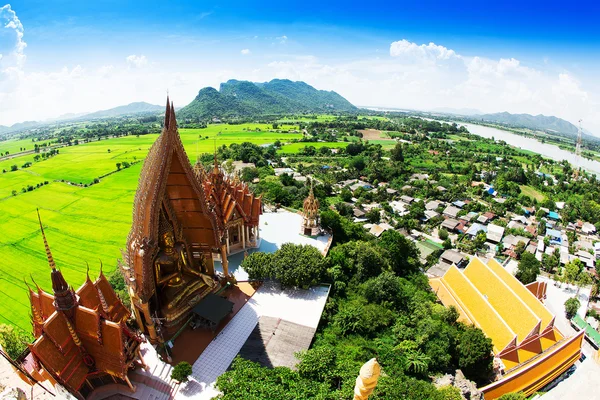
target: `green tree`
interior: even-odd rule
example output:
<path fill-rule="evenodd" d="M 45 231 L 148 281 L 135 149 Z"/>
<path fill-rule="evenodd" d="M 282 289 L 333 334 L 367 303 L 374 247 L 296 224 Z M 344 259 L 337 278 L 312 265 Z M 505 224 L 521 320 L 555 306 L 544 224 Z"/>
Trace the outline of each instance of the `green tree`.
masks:
<path fill-rule="evenodd" d="M 568 263 L 565 267 L 565 281 L 569 284 L 575 284 L 577 281 L 584 268 L 583 263 L 579 259 L 575 259 Z"/>
<path fill-rule="evenodd" d="M 381 218 L 381 209 L 377 208 L 371 208 L 365 215 L 365 216 L 370 223 L 376 224 L 380 222 Z"/>
<path fill-rule="evenodd" d="M 574 298 L 569 298 L 565 303 L 565 312 L 566 316 L 568 319 L 572 319 L 576 314 L 581 305 L 579 300 L 577 298 L 573 297 Z"/>
<path fill-rule="evenodd" d="M 440 228 L 438 232 L 439 240 L 440 238 L 443 242 L 444 241 L 447 239 L 448 239 L 449 235 L 448 231 L 444 228 Z"/>
<path fill-rule="evenodd" d="M 523 253 L 525 250 L 526 246 L 524 242 L 523 241 L 519 241 L 516 245 L 514 250 L 518 257 L 520 258 Z"/>
<path fill-rule="evenodd" d="M 253 252 L 244 258 L 240 266 L 248 273 L 250 280 L 255 280 L 270 279 L 275 277 L 275 273 L 272 261 L 273 257 L 273 253 Z"/>
<path fill-rule="evenodd" d="M 341 190 L 340 197 L 344 202 L 350 202 L 352 198 L 352 193 L 348 188 L 345 187 Z"/>
<path fill-rule="evenodd" d="M 189 377 L 192 373 L 192 366 L 188 362 L 182 361 L 176 365 L 173 369 L 171 373 L 171 379 L 172 379 L 180 383 L 184 383 L 188 381 Z"/>
<path fill-rule="evenodd" d="M 307 288 L 317 284 L 321 281 L 325 271 L 325 266 L 322 254 L 314 247 L 310 245 L 301 245 L 290 243 L 285 243 L 274 253 L 271 260 L 276 279 L 285 287 L 298 287 Z"/>
<path fill-rule="evenodd" d="M 479 383 L 487 381 L 492 371 L 493 361 L 493 347 L 491 339 L 487 337 L 480 329 L 469 325 L 461 334 L 459 338 L 459 342 L 457 346 L 458 360 L 458 367 L 462 370 L 466 377 Z"/>
<path fill-rule="evenodd" d="M 322 346 L 310 349 L 296 354 L 300 362 L 297 366 L 299 373 L 301 377 L 322 382 L 330 381 L 335 371 L 336 361 L 336 354 L 334 349 Z"/>
<path fill-rule="evenodd" d="M 397 231 L 393 230 L 386 230 L 380 237 L 378 244 L 389 253 L 389 258 L 393 271 L 398 275 L 403 276 L 418 271 L 420 267 L 419 256 L 419 251 L 414 243 L 410 241 Z"/>
<path fill-rule="evenodd" d="M 16 359 L 27 347 L 27 343 L 34 341 L 31 335 L 23 331 L 19 330 L 11 325 L 0 324 L 0 344 L 4 350 L 12 359 Z"/>
<path fill-rule="evenodd" d="M 528 252 L 524 252 L 519 261 L 516 276 L 523 284 L 528 284 L 535 281 L 537 278 L 537 276 L 540 272 L 540 262 L 536 259 L 534 255 Z"/>
<path fill-rule="evenodd" d="M 404 162 L 404 157 L 401 143 L 397 143 L 393 149 L 391 151 L 391 158 L 393 161 Z"/>

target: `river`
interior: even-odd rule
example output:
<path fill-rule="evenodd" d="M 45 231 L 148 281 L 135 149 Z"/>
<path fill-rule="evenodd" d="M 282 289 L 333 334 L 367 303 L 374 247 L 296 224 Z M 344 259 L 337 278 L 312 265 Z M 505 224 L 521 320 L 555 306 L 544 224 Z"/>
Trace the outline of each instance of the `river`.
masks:
<path fill-rule="evenodd" d="M 498 140 L 502 140 L 511 145 L 522 149 L 531 151 L 552 159 L 558 161 L 566 160 L 575 167 L 576 163 L 576 157 L 574 153 L 561 149 L 558 146 L 541 142 L 535 139 L 514 134 L 508 131 L 476 124 L 462 123 L 457 122 L 458 126 L 463 125 L 472 133 L 482 137 L 491 138 Z M 582 168 L 590 172 L 600 175 L 600 162 L 580 157 L 579 164 Z M 450 123 L 452 122 L 444 121 Z"/>

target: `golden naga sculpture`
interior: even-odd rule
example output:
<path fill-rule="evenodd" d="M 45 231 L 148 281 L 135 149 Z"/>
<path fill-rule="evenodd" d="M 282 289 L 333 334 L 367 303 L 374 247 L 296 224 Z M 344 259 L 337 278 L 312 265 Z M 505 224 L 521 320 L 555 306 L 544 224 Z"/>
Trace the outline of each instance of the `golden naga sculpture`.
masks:
<path fill-rule="evenodd" d="M 162 294 L 162 301 L 166 306 L 168 311 L 182 307 L 190 306 L 198 300 L 197 296 L 200 289 L 211 290 L 218 284 L 215 280 L 209 276 L 201 272 L 200 268 L 195 267 L 190 261 L 186 247 L 183 242 L 176 242 L 171 228 L 169 227 L 161 232 L 159 251 L 154 262 L 156 281 L 157 286 Z"/>
<path fill-rule="evenodd" d="M 368 400 L 368 398 L 373 392 L 377 384 L 377 382 L 381 372 L 381 368 L 376 358 L 372 358 L 361 367 L 359 374 L 356 380 L 354 391 L 354 400 Z"/>

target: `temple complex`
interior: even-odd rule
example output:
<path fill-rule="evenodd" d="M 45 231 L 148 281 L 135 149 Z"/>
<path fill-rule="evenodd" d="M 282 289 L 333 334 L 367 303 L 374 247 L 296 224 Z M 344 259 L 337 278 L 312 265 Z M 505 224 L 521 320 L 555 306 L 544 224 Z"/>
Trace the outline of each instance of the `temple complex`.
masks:
<path fill-rule="evenodd" d="M 301 234 L 308 236 L 317 236 L 321 230 L 319 218 L 320 218 L 319 207 L 319 203 L 318 199 L 314 195 L 312 181 L 308 197 L 304 201 L 303 206 L 303 210 L 302 214 L 303 218 L 301 228 Z"/>
<path fill-rule="evenodd" d="M 492 259 L 486 264 L 475 257 L 462 272 L 454 265 L 440 278 L 430 278 L 430 284 L 440 300 L 446 306 L 455 306 L 460 315 L 459 321 L 477 326 L 492 340 L 497 376 L 496 381 L 480 389 L 484 394 L 486 400 L 493 400 L 507 393 L 522 391 L 527 397 L 541 389 L 568 369 L 580 358 L 584 331 L 583 330 L 571 337 L 565 337 L 554 324 L 555 316 L 543 305 L 534 292 L 526 287 L 496 261 Z"/>
<path fill-rule="evenodd" d="M 93 282 L 88 275 L 84 284 L 75 291 L 68 285 L 59 269 L 57 269 L 40 220 L 40 226 L 50 267 L 53 293 L 47 293 L 36 285 L 36 290 L 29 288 L 34 341 L 29 347 L 29 352 L 19 361 L 29 377 L 39 381 L 49 380 L 62 386 L 79 399 L 86 398 L 94 389 L 107 384 L 123 384 L 134 390 L 127 374 L 130 369 L 138 365 L 144 366 L 139 346 L 144 339 L 126 325 L 126 320 L 130 317 L 130 313 L 120 300 L 101 271 L 99 277 Z"/>
<path fill-rule="evenodd" d="M 258 225 L 262 207 L 260 197 L 254 197 L 245 184 L 230 179 L 223 174 L 216 161 L 212 170 L 207 172 L 200 164 L 192 167 L 180 139 L 173 105 L 167 100 L 163 131 L 151 148 L 142 168 L 133 208 L 133 223 L 123 255 L 124 262 L 120 266 L 128 286 L 136 319 L 140 328 L 153 344 L 165 343 L 175 335 L 190 319 L 192 311 L 207 295 L 217 293 L 227 281 L 234 281 L 228 270 L 228 255 L 237 250 L 242 251 L 247 247 L 257 247 L 259 242 Z M 214 266 L 214 259 L 221 261 L 224 275 L 216 274 Z"/>

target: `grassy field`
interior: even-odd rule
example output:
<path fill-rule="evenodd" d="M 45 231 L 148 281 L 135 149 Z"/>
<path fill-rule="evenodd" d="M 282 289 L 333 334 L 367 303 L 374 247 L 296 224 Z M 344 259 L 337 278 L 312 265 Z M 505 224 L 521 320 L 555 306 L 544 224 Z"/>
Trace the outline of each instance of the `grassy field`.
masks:
<path fill-rule="evenodd" d="M 350 142 L 299 142 L 297 143 L 292 143 L 283 145 L 279 152 L 286 154 L 293 154 L 298 152 L 305 147 L 309 146 L 313 146 L 317 149 L 324 147 L 333 148 L 345 148 Z"/>
<path fill-rule="evenodd" d="M 546 196 L 538 191 L 534 188 L 530 186 L 524 185 L 519 185 L 520 189 L 521 189 L 521 193 L 531 198 L 531 199 L 535 199 L 539 202 L 545 200 Z"/>
<path fill-rule="evenodd" d="M 76 288 L 83 283 L 86 275 L 86 262 L 90 263 L 90 277 L 97 277 L 101 259 L 108 274 L 115 269 L 131 225 L 133 200 L 142 163 L 136 163 L 129 168 L 117 170 L 116 163 L 142 161 L 158 135 L 144 135 L 108 139 L 61 148 L 58 156 L 35 163 L 31 154 L 0 162 L 0 168 L 9 170 L 0 176 L 0 249 L 2 256 L 0 263 L 0 323 L 9 323 L 30 331 L 29 304 L 24 278 L 31 282 L 30 274 L 44 290 L 50 290 L 50 275 L 35 209 L 40 209 L 48 240 L 57 264 L 70 284 Z M 211 125 L 204 129 L 180 129 L 181 138 L 192 163 L 201 153 L 213 153 L 215 144 L 219 146 L 235 143 L 250 142 L 260 145 L 273 143 L 278 140 L 284 143 L 301 138 L 303 134 L 277 132 L 268 124 L 243 124 L 239 125 Z M 20 147 L 32 147 L 30 140 L 14 141 L 0 142 L 0 148 L 15 154 Z M 293 153 L 304 147 L 306 143 L 284 144 L 284 152 Z M 101 176 L 100 183 L 85 187 L 70 184 L 61 180 L 86 184 Z M 49 184 L 22 194 L 21 188 L 45 182 Z M 10 172 L 11 165 L 21 166 L 28 161 L 34 162 L 31 167 Z M 349 143 L 311 143 L 316 146 L 344 147 Z M 279 125 L 278 130 L 297 130 L 297 126 Z M 13 190 L 17 192 L 16 196 L 11 195 Z"/>
<path fill-rule="evenodd" d="M 4 155 L 7 151 L 11 154 L 18 153 L 22 147 L 28 150 L 32 150 L 34 147 L 34 142 L 31 141 L 31 139 L 19 139 L 21 140 L 16 140 L 0 141 L 0 154 Z"/>

